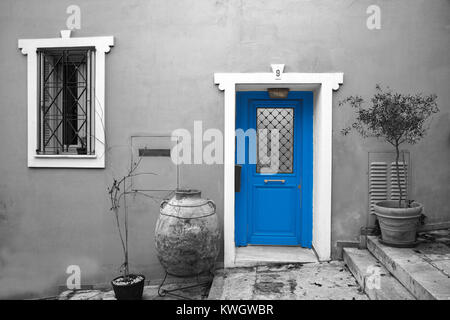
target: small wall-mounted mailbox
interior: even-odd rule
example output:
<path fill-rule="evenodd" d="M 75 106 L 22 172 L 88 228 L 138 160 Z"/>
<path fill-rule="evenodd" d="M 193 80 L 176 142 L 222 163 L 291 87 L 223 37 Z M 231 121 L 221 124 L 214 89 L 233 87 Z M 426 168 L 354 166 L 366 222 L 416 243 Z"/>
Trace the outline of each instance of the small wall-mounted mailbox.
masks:
<path fill-rule="evenodd" d="M 139 149 L 139 157 L 170 157 L 170 149 L 152 149 L 142 148 L 144 149 Z"/>
<path fill-rule="evenodd" d="M 289 92 L 289 88 L 268 88 L 267 90 L 271 99 L 286 99 L 288 96 Z"/>

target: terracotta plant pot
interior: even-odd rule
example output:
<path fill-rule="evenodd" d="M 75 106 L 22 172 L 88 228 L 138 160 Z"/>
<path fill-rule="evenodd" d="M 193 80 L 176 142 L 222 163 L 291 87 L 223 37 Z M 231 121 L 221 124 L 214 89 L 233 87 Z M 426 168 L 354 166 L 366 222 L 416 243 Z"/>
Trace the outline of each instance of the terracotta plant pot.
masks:
<path fill-rule="evenodd" d="M 129 275 L 129 276 L 133 282 L 129 283 L 121 282 L 122 278 L 124 277 L 120 276 L 111 281 L 112 286 L 117 300 L 142 300 L 143 291 L 145 280 L 145 276 L 141 275 Z"/>
<path fill-rule="evenodd" d="M 420 203 L 414 202 L 407 208 L 398 208 L 398 201 L 394 200 L 387 200 L 379 202 L 374 205 L 374 209 L 380 225 L 382 240 L 383 243 L 389 246 L 398 247 L 412 247 L 416 245 L 416 240 L 417 230 L 423 207 Z"/>

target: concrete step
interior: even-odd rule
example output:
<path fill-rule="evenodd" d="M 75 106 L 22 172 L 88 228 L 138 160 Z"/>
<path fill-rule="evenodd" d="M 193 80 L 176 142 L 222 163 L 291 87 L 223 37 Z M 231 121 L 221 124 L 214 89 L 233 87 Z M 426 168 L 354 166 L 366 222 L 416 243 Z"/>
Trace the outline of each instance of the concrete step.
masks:
<path fill-rule="evenodd" d="M 368 250 L 360 250 L 356 248 L 343 248 L 343 255 L 344 261 L 364 291 L 371 300 L 415 300 L 414 296 L 397 280 L 381 264 Z"/>
<path fill-rule="evenodd" d="M 305 263 L 311 263 L 318 262 L 318 259 L 312 249 L 293 246 L 257 246 L 253 245 L 253 246 L 240 247 L 236 248 L 236 254 L 235 265 L 238 267 L 249 267 L 274 264 Z"/>
<path fill-rule="evenodd" d="M 383 265 L 387 270 L 413 294 L 416 299 L 425 300 L 450 300 L 450 276 L 445 272 L 445 268 L 439 268 L 439 262 L 448 262 L 446 254 L 433 255 L 420 253 L 422 248 L 427 249 L 428 244 L 422 244 L 415 248 L 395 248 L 386 246 L 380 243 L 377 237 L 369 236 L 367 243 L 368 249 Z"/>
<path fill-rule="evenodd" d="M 233 268 L 231 269 L 220 269 L 215 271 L 214 279 L 211 286 L 208 297 L 208 300 L 248 300 L 253 298 L 254 284 L 256 281 L 256 268 Z"/>

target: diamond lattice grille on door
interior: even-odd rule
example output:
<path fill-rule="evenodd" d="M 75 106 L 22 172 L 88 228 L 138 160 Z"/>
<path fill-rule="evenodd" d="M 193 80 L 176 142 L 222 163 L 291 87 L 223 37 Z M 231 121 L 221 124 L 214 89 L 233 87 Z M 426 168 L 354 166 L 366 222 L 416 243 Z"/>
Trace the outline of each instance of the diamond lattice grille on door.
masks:
<path fill-rule="evenodd" d="M 277 154 L 271 150 L 272 143 L 271 138 L 272 137 L 271 132 L 274 130 L 278 130 L 279 134 L 279 167 L 278 171 L 272 173 L 293 173 L 293 167 L 294 123 L 294 108 L 257 108 L 256 123 L 257 121 L 257 143 L 258 141 L 257 173 L 260 173 L 262 168 L 270 168 L 276 159 Z"/>

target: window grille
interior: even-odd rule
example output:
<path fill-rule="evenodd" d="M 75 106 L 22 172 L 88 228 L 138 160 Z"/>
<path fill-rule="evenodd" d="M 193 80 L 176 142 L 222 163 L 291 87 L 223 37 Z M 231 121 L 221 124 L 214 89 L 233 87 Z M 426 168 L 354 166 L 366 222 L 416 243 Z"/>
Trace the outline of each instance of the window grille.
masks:
<path fill-rule="evenodd" d="M 276 160 L 275 157 L 277 153 L 272 153 L 271 132 L 273 130 L 278 130 L 279 134 L 279 150 L 278 154 L 279 166 L 278 171 L 272 173 L 292 173 L 293 171 L 294 128 L 294 108 L 257 108 L 257 134 L 258 150 L 256 172 L 261 174 L 261 169 L 264 168 L 270 169 L 271 163 Z M 259 155 L 267 153 L 267 159 L 262 159 Z"/>
<path fill-rule="evenodd" d="M 94 78 L 95 48 L 66 48 L 38 49 L 38 96 L 39 101 L 37 147 L 37 153 L 44 155 L 59 155 L 69 154 L 90 155 L 95 154 L 94 118 L 95 118 Z"/>

